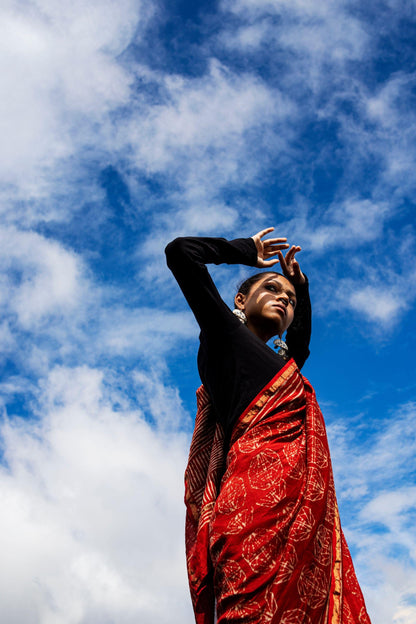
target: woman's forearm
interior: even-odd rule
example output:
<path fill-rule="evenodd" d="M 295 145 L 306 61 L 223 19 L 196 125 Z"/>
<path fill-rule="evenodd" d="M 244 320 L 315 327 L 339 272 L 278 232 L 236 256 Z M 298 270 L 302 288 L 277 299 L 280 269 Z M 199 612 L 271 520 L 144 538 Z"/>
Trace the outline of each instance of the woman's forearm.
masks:
<path fill-rule="evenodd" d="M 214 283 L 207 269 L 205 264 L 242 264 L 250 266 L 255 266 L 257 259 L 257 253 L 254 241 L 250 238 L 238 239 L 231 241 L 221 238 L 210 238 L 184 237 L 176 239 L 168 244 L 165 251 L 168 265 L 176 279 L 201 328 L 208 331 L 212 328 L 225 327 L 228 322 L 235 323 L 228 307 L 222 300 Z"/>
<path fill-rule="evenodd" d="M 309 355 L 309 345 L 311 333 L 311 305 L 309 295 L 308 281 L 306 280 L 304 284 L 296 286 L 297 304 L 294 319 L 291 325 L 287 330 L 286 339 L 290 354 L 295 360 L 299 368 L 302 367 Z"/>

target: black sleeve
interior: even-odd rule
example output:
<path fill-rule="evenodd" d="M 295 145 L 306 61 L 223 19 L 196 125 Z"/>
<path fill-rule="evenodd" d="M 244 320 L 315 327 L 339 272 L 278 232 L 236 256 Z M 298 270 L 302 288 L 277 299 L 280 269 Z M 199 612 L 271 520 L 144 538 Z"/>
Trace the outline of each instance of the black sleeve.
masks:
<path fill-rule="evenodd" d="M 286 336 L 286 343 L 289 349 L 289 353 L 295 360 L 300 370 L 309 356 L 309 345 L 311 333 L 311 305 L 309 295 L 309 290 L 308 281 L 306 277 L 306 284 L 295 285 L 297 304 L 295 310 L 294 319 L 287 331 Z"/>
<path fill-rule="evenodd" d="M 224 263 L 231 264 L 242 264 L 250 266 L 255 266 L 257 262 L 257 252 L 255 244 L 252 238 L 238 239 L 231 241 L 221 238 L 184 237 L 176 239 L 167 245 L 165 250 L 168 266 L 174 275 L 201 329 L 207 332 L 211 330 L 218 332 L 219 328 L 226 330 L 238 326 L 240 322 L 232 313 L 221 297 L 205 265 L 209 263 L 218 264 Z"/>

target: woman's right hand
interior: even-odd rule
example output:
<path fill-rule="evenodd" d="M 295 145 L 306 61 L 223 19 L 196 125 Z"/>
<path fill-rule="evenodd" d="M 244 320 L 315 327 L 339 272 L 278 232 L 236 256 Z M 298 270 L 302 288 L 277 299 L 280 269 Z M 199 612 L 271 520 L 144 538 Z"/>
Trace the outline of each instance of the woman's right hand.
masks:
<path fill-rule="evenodd" d="M 269 227 L 259 232 L 252 237 L 255 243 L 257 250 L 257 262 L 256 266 L 259 268 L 267 268 L 273 266 L 279 262 L 279 258 L 272 258 L 284 249 L 288 249 L 289 245 L 286 241 L 287 241 L 286 237 L 268 239 L 263 241 L 262 238 L 274 230 L 274 227 Z"/>
<path fill-rule="evenodd" d="M 305 284 L 306 279 L 300 268 L 299 264 L 295 258 L 295 254 L 301 251 L 301 247 L 293 245 L 287 252 L 285 258 L 279 250 L 278 255 L 282 271 L 284 276 L 295 285 Z"/>

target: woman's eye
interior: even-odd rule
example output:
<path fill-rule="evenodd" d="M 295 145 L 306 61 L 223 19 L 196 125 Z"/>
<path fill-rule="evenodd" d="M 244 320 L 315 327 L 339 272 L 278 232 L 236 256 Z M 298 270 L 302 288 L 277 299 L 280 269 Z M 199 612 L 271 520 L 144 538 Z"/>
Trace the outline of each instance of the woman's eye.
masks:
<path fill-rule="evenodd" d="M 266 289 L 267 289 L 273 292 L 277 292 L 277 288 L 272 284 L 268 284 L 267 286 L 266 284 Z"/>
<path fill-rule="evenodd" d="M 294 309 L 296 306 L 296 301 L 294 299 L 290 299 L 289 302 L 289 303 Z"/>

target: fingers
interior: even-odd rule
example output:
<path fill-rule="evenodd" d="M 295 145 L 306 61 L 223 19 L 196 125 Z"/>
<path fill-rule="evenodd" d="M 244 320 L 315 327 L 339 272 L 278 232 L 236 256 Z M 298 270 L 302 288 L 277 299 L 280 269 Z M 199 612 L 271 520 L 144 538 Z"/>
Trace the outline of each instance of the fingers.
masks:
<path fill-rule="evenodd" d="M 273 266 L 278 263 L 279 263 L 279 259 L 272 259 L 270 260 L 258 260 L 257 265 L 258 268 L 267 268 Z"/>
<path fill-rule="evenodd" d="M 301 273 L 299 263 L 298 265 L 297 261 L 294 261 L 292 265 L 293 271 L 294 276 L 296 277 L 300 277 Z"/>
<path fill-rule="evenodd" d="M 268 239 L 264 241 L 263 242 L 264 247 L 278 249 L 286 249 L 290 246 L 289 245 L 286 241 L 288 239 L 284 238 L 280 238 L 276 239 Z"/>
<path fill-rule="evenodd" d="M 288 244 L 284 243 L 276 245 L 266 245 L 266 241 L 263 247 L 263 255 L 267 257 L 274 255 L 276 255 L 278 251 L 285 249 L 286 249 L 290 246 Z"/>
<path fill-rule="evenodd" d="M 252 237 L 253 239 L 258 240 L 262 239 L 265 236 L 269 233 L 273 231 L 274 231 L 274 227 L 270 227 L 262 230 L 253 236 Z M 286 237 L 276 237 L 278 238 L 274 238 L 263 241 L 260 241 L 264 244 L 279 244 L 286 243 L 287 239 Z"/>
<path fill-rule="evenodd" d="M 261 239 L 264 236 L 270 232 L 274 230 L 274 227 L 270 227 L 263 230 L 262 230 L 253 236 L 252 238 L 257 238 Z"/>
<path fill-rule="evenodd" d="M 289 244 L 287 242 L 287 237 L 279 237 L 277 238 L 273 238 L 262 241 L 263 246 L 264 250 L 271 253 L 275 253 L 279 250 L 289 248 Z"/>
<path fill-rule="evenodd" d="M 302 284 L 306 282 L 305 277 L 302 272 L 300 268 L 299 264 L 294 258 L 295 254 L 301 250 L 300 246 L 292 246 L 286 254 L 284 258 L 282 252 L 278 252 L 279 259 L 282 269 L 283 274 L 290 280 L 295 284 Z"/>
<path fill-rule="evenodd" d="M 263 240 L 264 244 L 279 244 L 288 242 L 286 237 L 278 237 L 280 238 L 276 238 L 266 239 L 264 242 Z M 287 246 L 289 246 L 288 244 Z"/>
<path fill-rule="evenodd" d="M 273 245 L 277 245 L 286 244 L 286 248 L 290 246 L 287 244 L 287 237 L 275 237 L 261 242 L 264 244 Z M 260 231 L 256 234 L 251 237 L 254 239 L 260 240 L 275 229 L 274 227 L 269 227 Z M 300 251 L 302 247 L 293 245 L 290 250 L 291 256 Z"/>
<path fill-rule="evenodd" d="M 302 250 L 300 246 L 292 246 L 286 254 L 286 262 L 289 264 L 293 262 L 295 254 Z"/>
<path fill-rule="evenodd" d="M 293 265 L 293 278 L 295 283 L 302 284 L 306 282 L 305 277 L 300 268 L 299 264 L 295 261 L 294 261 L 292 267 Z"/>
<path fill-rule="evenodd" d="M 252 237 L 256 245 L 258 255 L 257 266 L 261 268 L 270 267 L 280 262 L 283 274 L 290 279 L 294 278 L 300 282 L 304 277 L 297 262 L 294 259 L 296 254 L 301 251 L 301 247 L 296 245 L 289 246 L 286 237 L 276 237 L 262 240 L 263 237 L 274 231 L 274 227 L 269 227 L 260 231 Z M 287 250 L 284 257 L 281 250 Z M 277 259 L 272 257 L 278 255 Z"/>
<path fill-rule="evenodd" d="M 280 250 L 277 253 L 279 261 L 280 262 L 283 273 L 286 274 L 288 270 L 288 269 L 285 258 Z"/>

